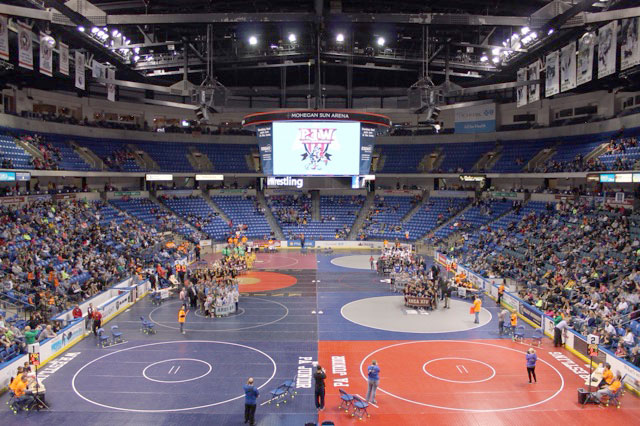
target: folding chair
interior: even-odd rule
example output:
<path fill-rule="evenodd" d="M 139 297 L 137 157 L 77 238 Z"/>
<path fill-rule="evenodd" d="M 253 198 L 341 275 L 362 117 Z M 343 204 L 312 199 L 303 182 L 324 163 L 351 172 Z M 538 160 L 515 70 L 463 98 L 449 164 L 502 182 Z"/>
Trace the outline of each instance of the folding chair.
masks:
<path fill-rule="evenodd" d="M 122 335 L 123 333 L 119 331 L 119 329 L 117 325 L 115 325 L 111 327 L 112 339 L 112 343 L 114 344 L 123 342 Z"/>
<path fill-rule="evenodd" d="M 514 331 L 513 334 L 513 340 L 516 341 L 520 340 L 522 343 L 524 340 L 524 326 L 516 326 Z"/>
<path fill-rule="evenodd" d="M 352 404 L 353 408 L 352 417 L 357 416 L 359 420 L 363 420 L 362 419 L 365 414 L 369 418 L 370 416 L 367 410 L 369 405 L 369 403 L 363 400 L 357 396 L 353 395 L 353 400 Z"/>
<path fill-rule="evenodd" d="M 271 404 L 271 402 L 276 401 L 276 407 L 279 407 L 281 401 L 286 404 L 286 396 L 288 393 L 286 386 L 281 385 L 276 388 L 270 391 L 271 397 L 268 403 Z"/>
<path fill-rule="evenodd" d="M 141 331 L 146 334 L 155 334 L 156 332 L 154 328 L 154 323 L 147 321 L 141 316 L 140 318 L 141 322 Z"/>
<path fill-rule="evenodd" d="M 542 343 L 543 333 L 542 329 L 536 329 L 535 331 L 534 329 L 531 339 L 531 345 L 535 344 L 540 347 Z"/>
<path fill-rule="evenodd" d="M 348 413 L 350 408 L 353 406 L 353 402 L 354 398 L 353 395 L 346 393 L 344 390 L 340 389 L 339 390 L 341 401 L 341 402 L 338 408 L 339 409 L 344 409 L 346 413 Z"/>
<path fill-rule="evenodd" d="M 103 348 L 109 345 L 108 341 L 109 337 L 110 336 L 107 336 L 104 329 L 100 327 L 97 331 L 98 341 L 98 346 L 102 346 Z"/>

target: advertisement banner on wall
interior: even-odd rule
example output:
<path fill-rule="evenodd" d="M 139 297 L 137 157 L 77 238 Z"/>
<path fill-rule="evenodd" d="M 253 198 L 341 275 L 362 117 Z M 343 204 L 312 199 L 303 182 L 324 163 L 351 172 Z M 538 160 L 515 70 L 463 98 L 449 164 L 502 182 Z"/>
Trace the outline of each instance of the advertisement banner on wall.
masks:
<path fill-rule="evenodd" d="M 52 76 L 53 64 L 53 49 L 50 43 L 51 38 L 46 34 L 40 32 L 40 36 L 39 40 L 40 44 L 39 49 L 39 67 L 40 73 L 50 77 Z"/>
<path fill-rule="evenodd" d="M 578 42 L 577 65 L 577 86 L 592 81 L 593 68 L 594 46 L 596 37 L 594 33 L 586 33 Z"/>
<path fill-rule="evenodd" d="M 455 109 L 455 133 L 473 133 L 494 132 L 496 128 L 496 103 L 491 103 L 462 108 Z"/>
<path fill-rule="evenodd" d="M 59 72 L 64 75 L 69 76 L 69 47 L 65 43 L 59 42 Z"/>
<path fill-rule="evenodd" d="M 621 29 L 620 54 L 621 70 L 625 70 L 634 66 L 640 64 L 640 26 L 639 24 L 640 18 L 636 17 L 625 19 L 621 20 Z"/>
<path fill-rule="evenodd" d="M 576 43 L 570 43 L 570 44 L 561 49 L 561 55 L 560 59 L 561 67 L 560 73 L 561 79 L 561 90 L 562 92 L 570 90 L 576 87 Z"/>
<path fill-rule="evenodd" d="M 19 58 L 19 66 L 33 71 L 33 46 L 32 33 L 30 27 L 25 24 L 21 22 L 17 22 L 18 32 Z"/>
<path fill-rule="evenodd" d="M 617 29 L 617 21 L 613 21 L 598 30 L 598 78 L 603 78 L 616 72 L 616 57 Z"/>
<path fill-rule="evenodd" d="M 560 92 L 559 55 L 559 51 L 554 51 L 546 56 L 546 66 L 545 89 L 545 97 L 550 97 Z"/>
<path fill-rule="evenodd" d="M 516 89 L 517 100 L 516 107 L 521 107 L 526 105 L 528 100 L 527 97 L 527 86 L 518 86 Z M 522 82 L 527 80 L 527 68 L 520 68 L 517 72 L 517 82 Z"/>
<path fill-rule="evenodd" d="M 520 303 L 518 299 L 514 297 L 510 294 L 506 292 L 505 292 L 503 296 L 502 301 L 506 304 L 513 310 L 514 310 L 519 313 L 520 309 Z"/>
<path fill-rule="evenodd" d="M 9 48 L 8 27 L 8 18 L 4 15 L 0 15 L 0 59 L 9 60 Z"/>
<path fill-rule="evenodd" d="M 532 84 L 528 86 L 528 103 L 535 102 L 540 100 L 540 84 Z M 540 61 L 536 61 L 528 67 L 528 80 L 538 80 L 540 77 Z"/>
<path fill-rule="evenodd" d="M 542 325 L 542 313 L 536 309 L 524 303 L 520 303 L 518 312 L 525 318 L 532 322 L 539 329 Z"/>

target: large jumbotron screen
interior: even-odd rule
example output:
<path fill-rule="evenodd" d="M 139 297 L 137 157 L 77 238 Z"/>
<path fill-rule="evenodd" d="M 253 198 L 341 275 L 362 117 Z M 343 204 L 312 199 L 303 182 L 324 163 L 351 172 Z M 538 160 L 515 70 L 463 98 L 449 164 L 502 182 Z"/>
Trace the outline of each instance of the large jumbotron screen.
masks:
<path fill-rule="evenodd" d="M 356 122 L 288 121 L 276 122 L 258 127 L 257 132 L 263 169 L 266 175 L 286 176 L 353 176 L 369 172 L 375 137 L 375 128 Z"/>

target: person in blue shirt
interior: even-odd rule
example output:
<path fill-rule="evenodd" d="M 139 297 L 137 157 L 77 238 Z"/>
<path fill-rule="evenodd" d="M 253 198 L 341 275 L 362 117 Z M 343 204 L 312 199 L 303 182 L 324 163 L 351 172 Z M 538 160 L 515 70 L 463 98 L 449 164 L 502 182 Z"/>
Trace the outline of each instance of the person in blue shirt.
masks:
<path fill-rule="evenodd" d="M 249 378 L 247 382 L 243 387 L 245 394 L 245 424 L 248 423 L 251 425 L 255 425 L 255 415 L 257 404 L 257 398 L 259 395 L 259 391 L 254 385 L 254 378 Z"/>
<path fill-rule="evenodd" d="M 366 398 L 366 401 L 376 404 L 375 396 L 379 381 L 379 375 L 380 369 L 377 364 L 377 360 L 372 360 L 371 365 L 367 367 L 368 375 L 368 390 Z"/>
<path fill-rule="evenodd" d="M 535 383 L 537 383 L 537 380 L 535 372 L 535 368 L 537 360 L 537 356 L 534 349 L 530 348 L 527 352 L 526 357 L 526 363 L 529 381 L 530 385 L 532 382 L 532 376 Z"/>

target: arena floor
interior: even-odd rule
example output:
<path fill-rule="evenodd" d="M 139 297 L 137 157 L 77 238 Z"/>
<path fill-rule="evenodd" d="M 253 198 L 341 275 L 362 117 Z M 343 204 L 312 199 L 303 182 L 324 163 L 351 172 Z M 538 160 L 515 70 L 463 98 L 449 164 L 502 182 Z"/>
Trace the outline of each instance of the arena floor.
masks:
<path fill-rule="evenodd" d="M 362 422 L 378 425 L 458 424 L 463 425 L 571 425 L 636 424 L 640 411 L 640 400 L 629 393 L 623 396 L 621 409 L 578 405 L 577 390 L 585 381 L 551 355 L 558 351 L 584 368 L 584 363 L 564 350 L 556 351 L 547 338 L 538 350 L 537 384 L 527 384 L 524 355 L 528 345 L 501 338 L 497 332 L 497 306 L 491 301 L 485 303 L 480 325 L 474 324 L 466 302 L 454 301 L 451 309 L 428 314 L 408 311 L 375 272 L 369 270 L 369 253 L 304 254 L 284 251 L 280 253 L 258 255 L 256 269 L 241 279 L 240 313 L 223 319 L 208 319 L 193 311 L 188 314 L 186 335 L 179 334 L 177 320 L 178 300 L 170 300 L 157 308 L 147 298 L 113 320 L 106 328 L 117 324 L 128 342 L 104 349 L 97 347 L 94 338 L 89 336 L 61 357 L 44 382 L 51 410 L 19 415 L 21 424 L 30 425 L 152 425 L 195 424 L 208 425 L 243 425 L 243 383 L 252 375 L 261 391 L 260 404 L 267 402 L 270 390 L 297 375 L 297 396 L 283 405 L 267 404 L 258 406 L 256 417 L 258 425 L 297 425 L 330 419 L 338 425 L 359 423 L 339 408 L 339 389 L 365 397 L 367 387 L 364 373 L 369 362 L 376 358 L 382 370 L 376 405 L 369 408 L 370 417 Z M 319 361 L 327 371 L 327 409 L 318 415 L 313 404 L 313 383 L 309 376 L 312 361 Z M 155 322 L 158 333 L 149 337 L 140 332 L 140 316 Z M 12 413 L 6 412 L 0 424 L 13 424 Z"/>

